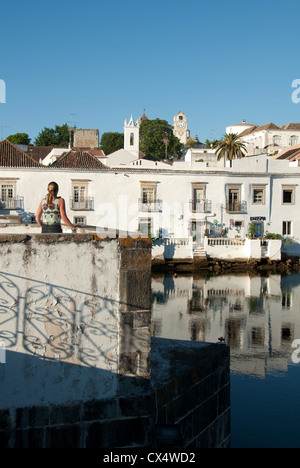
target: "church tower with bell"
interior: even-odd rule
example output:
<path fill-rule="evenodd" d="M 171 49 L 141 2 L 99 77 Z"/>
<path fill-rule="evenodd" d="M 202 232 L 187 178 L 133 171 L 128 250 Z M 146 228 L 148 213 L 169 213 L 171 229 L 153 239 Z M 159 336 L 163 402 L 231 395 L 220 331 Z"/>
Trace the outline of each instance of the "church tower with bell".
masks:
<path fill-rule="evenodd" d="M 137 122 L 135 123 L 132 116 L 129 122 L 128 123 L 126 118 L 124 125 L 124 150 L 125 150 L 131 153 L 138 159 L 139 157 L 139 123 Z"/>
<path fill-rule="evenodd" d="M 185 145 L 187 144 L 187 141 L 190 136 L 190 133 L 187 127 L 187 117 L 181 110 L 179 113 L 174 116 L 174 128 L 173 132 L 174 134 L 180 141 L 182 143 Z"/>

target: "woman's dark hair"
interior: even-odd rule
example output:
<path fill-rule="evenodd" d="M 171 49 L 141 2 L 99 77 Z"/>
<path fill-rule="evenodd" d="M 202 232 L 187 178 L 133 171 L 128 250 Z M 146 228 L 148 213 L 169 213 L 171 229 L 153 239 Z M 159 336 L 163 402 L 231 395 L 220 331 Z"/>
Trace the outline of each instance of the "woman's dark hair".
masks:
<path fill-rule="evenodd" d="M 46 205 L 51 208 L 52 207 L 55 205 L 53 203 L 55 199 L 56 199 L 59 188 L 57 183 L 55 182 L 50 182 L 48 185 L 48 194 L 46 200 Z"/>

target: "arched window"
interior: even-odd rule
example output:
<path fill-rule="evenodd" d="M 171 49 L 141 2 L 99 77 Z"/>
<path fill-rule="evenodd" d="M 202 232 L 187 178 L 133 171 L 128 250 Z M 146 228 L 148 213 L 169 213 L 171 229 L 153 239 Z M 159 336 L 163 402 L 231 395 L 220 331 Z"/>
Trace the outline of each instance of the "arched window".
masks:
<path fill-rule="evenodd" d="M 291 146 L 296 145 L 297 145 L 298 141 L 298 137 L 296 136 L 291 136 L 290 144 Z"/>
<path fill-rule="evenodd" d="M 273 144 L 275 144 L 279 145 L 280 143 L 280 141 L 281 137 L 277 135 L 276 134 L 273 138 Z"/>
<path fill-rule="evenodd" d="M 130 135 L 130 146 L 134 146 L 134 135 L 132 132 Z"/>

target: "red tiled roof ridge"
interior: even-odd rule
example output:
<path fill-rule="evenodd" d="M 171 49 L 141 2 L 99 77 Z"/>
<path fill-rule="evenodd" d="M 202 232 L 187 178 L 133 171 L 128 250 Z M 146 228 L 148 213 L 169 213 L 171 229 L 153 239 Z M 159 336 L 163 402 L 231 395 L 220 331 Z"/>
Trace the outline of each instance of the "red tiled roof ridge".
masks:
<path fill-rule="evenodd" d="M 89 152 L 91 151 L 74 148 L 62 154 L 50 167 L 79 168 L 91 169 L 100 168 L 104 169 L 108 167 L 103 164 L 99 159 Z"/>
<path fill-rule="evenodd" d="M 0 166 L 5 167 L 44 167 L 40 163 L 35 160 L 32 156 L 26 153 L 19 148 L 8 140 L 6 139 L 0 142 L 0 165 Z M 1 151 L 4 147 L 4 152 Z"/>

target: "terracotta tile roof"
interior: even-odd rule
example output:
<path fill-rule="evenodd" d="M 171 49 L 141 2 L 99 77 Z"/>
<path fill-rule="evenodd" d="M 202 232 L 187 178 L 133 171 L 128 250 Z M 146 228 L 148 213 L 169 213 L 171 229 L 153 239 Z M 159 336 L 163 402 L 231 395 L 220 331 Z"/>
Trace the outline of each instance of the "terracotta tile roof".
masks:
<path fill-rule="evenodd" d="M 290 161 L 294 161 L 299 159 L 300 155 L 300 145 L 293 145 L 295 146 L 291 146 L 285 149 L 272 158 L 273 159 L 283 160 L 285 159 Z"/>
<path fill-rule="evenodd" d="M 28 146 L 28 150 L 26 152 L 37 161 L 43 160 L 52 150 L 55 147 L 49 146 Z"/>
<path fill-rule="evenodd" d="M 90 151 L 75 149 L 73 149 L 63 154 L 50 166 L 56 168 L 67 168 L 90 169 L 108 169 L 108 167 L 98 160 L 98 158 L 92 155 Z"/>
<path fill-rule="evenodd" d="M 259 126 L 254 125 L 253 126 L 245 130 L 239 134 L 239 137 L 242 137 L 250 134 L 256 131 L 258 127 Z"/>
<path fill-rule="evenodd" d="M 269 130 L 281 130 L 281 128 L 272 122 L 271 122 L 267 124 L 265 124 L 263 125 L 258 127 L 256 130 L 256 131 Z"/>
<path fill-rule="evenodd" d="M 286 127 L 285 125 L 285 130 L 295 130 L 300 131 L 300 123 L 292 123 L 288 124 Z"/>
<path fill-rule="evenodd" d="M 32 157 L 7 140 L 3 140 L 0 144 L 0 167 L 44 167 Z"/>
<path fill-rule="evenodd" d="M 254 126 L 245 130 L 241 133 L 238 135 L 241 137 L 246 136 L 252 133 L 261 131 L 266 130 L 291 131 L 295 130 L 296 131 L 300 131 L 300 123 L 291 123 L 287 125 L 283 125 L 280 127 L 275 124 L 272 122 L 268 123 L 261 126 Z"/>
<path fill-rule="evenodd" d="M 107 157 L 104 152 L 103 150 L 99 149 L 89 149 L 88 151 L 94 156 L 98 157 L 102 157 L 103 158 Z"/>

